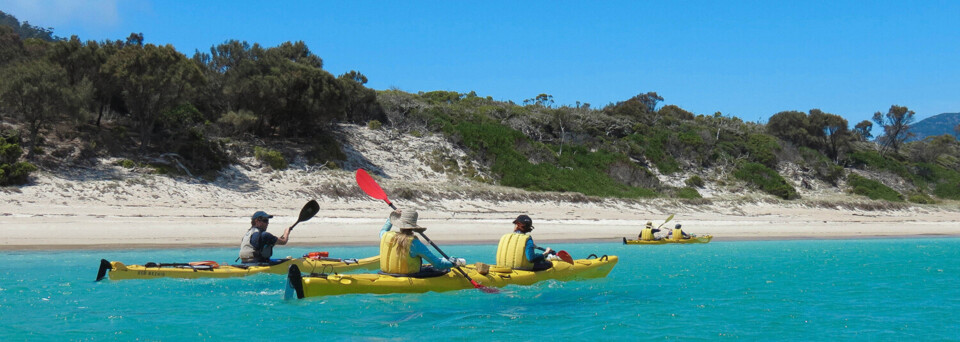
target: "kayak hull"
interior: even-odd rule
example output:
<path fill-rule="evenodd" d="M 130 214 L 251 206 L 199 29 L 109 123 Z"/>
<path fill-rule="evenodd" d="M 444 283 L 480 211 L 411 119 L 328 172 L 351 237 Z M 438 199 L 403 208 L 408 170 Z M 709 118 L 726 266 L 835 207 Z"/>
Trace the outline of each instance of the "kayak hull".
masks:
<path fill-rule="evenodd" d="M 102 260 L 97 280 L 107 277 L 112 280 L 131 279 L 180 278 L 190 279 L 205 278 L 223 278 L 242 277 L 260 273 L 286 274 L 290 265 L 295 265 L 307 272 L 346 272 L 356 270 L 367 270 L 379 268 L 379 256 L 367 257 L 369 258 L 357 259 L 355 263 L 332 260 L 317 260 L 301 258 L 289 259 L 277 264 L 268 266 L 250 266 L 246 267 L 225 265 L 214 267 L 206 265 L 192 266 L 188 264 L 174 264 L 170 266 L 162 264 L 158 266 L 132 265 L 126 265 L 121 262 Z"/>
<path fill-rule="evenodd" d="M 688 244 L 709 243 L 712 239 L 712 235 L 707 235 L 703 236 L 695 237 L 688 239 L 675 240 L 669 239 L 665 239 L 649 241 L 635 240 L 629 240 L 624 237 L 624 244 L 633 245 L 651 245 L 674 244 Z"/>
<path fill-rule="evenodd" d="M 303 275 L 300 271 L 292 268 L 288 274 L 288 284 L 285 299 L 351 294 L 379 294 L 441 292 L 475 288 L 470 282 L 455 270 L 440 276 L 427 278 L 415 278 L 376 274 Z M 574 260 L 573 264 L 560 261 L 553 261 L 553 268 L 541 271 L 526 271 L 492 266 L 486 275 L 480 274 L 474 264 L 461 267 L 473 280 L 486 287 L 504 287 L 508 285 L 529 285 L 546 280 L 565 281 L 606 277 L 618 261 L 618 256 L 604 256 L 600 258 Z"/>

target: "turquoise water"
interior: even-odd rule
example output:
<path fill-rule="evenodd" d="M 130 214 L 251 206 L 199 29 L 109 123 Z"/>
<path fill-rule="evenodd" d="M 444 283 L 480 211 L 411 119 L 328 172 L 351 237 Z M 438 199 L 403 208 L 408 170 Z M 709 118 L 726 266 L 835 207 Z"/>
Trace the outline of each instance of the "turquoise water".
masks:
<path fill-rule="evenodd" d="M 606 279 L 571 282 L 545 282 L 529 287 L 511 286 L 498 295 L 474 290 L 440 293 L 389 295 L 352 295 L 283 302 L 284 276 L 264 274 L 236 279 L 93 281 L 101 258 L 134 264 L 202 260 L 233 261 L 235 249 L 195 249 L 118 251 L 0 252 L 0 340 L 140 340 L 163 341 L 196 340 L 313 340 L 335 338 L 367 340 L 462 339 L 514 340 L 564 339 L 569 340 L 592 340 L 598 337 L 620 340 L 713 340 L 717 339 L 778 340 L 895 340 L 959 340 L 960 332 L 960 239 L 881 239 L 873 240 L 712 242 L 702 245 L 628 246 L 615 243 L 595 244 L 555 244 L 580 259 L 591 253 L 619 255 L 621 260 Z M 445 246 L 447 253 L 473 261 L 492 262 L 495 245 Z M 341 257 L 363 257 L 377 253 L 374 247 L 321 248 Z M 278 248 L 277 254 L 297 256 L 314 249 Z"/>

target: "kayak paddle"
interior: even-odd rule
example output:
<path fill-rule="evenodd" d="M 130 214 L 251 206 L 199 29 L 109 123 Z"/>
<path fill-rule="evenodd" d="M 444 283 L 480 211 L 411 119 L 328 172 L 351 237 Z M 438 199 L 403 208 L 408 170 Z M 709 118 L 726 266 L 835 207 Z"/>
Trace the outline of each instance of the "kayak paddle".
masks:
<path fill-rule="evenodd" d="M 385 193 L 375 180 L 363 169 L 358 169 L 356 172 L 356 180 L 359 187 L 368 195 L 373 198 L 385 201 L 389 206 L 395 210 L 397 209 L 390 201 Z"/>
<path fill-rule="evenodd" d="M 574 263 L 574 261 L 572 257 L 569 253 L 564 250 L 560 250 L 562 251 L 551 251 L 551 253 L 550 254 L 558 256 L 562 261 L 572 264 Z M 545 251 L 545 248 L 540 247 L 536 247 L 536 249 Z"/>
<path fill-rule="evenodd" d="M 373 178 L 363 169 L 358 169 L 356 173 L 356 180 L 361 189 L 372 198 L 383 200 L 394 210 L 398 209 L 392 204 L 383 190 Z M 498 289 L 485 286 L 480 284 L 471 278 L 458 265 L 454 264 L 454 268 L 476 288 L 486 293 L 499 293 Z M 422 232 L 417 232 L 427 241 L 445 258 L 449 260 L 450 258 L 431 240 Z"/>
<path fill-rule="evenodd" d="M 292 231 L 295 226 L 299 223 L 310 219 L 318 213 L 320 209 L 318 203 L 314 200 L 310 200 L 302 209 L 299 215 L 298 220 L 288 229 Z"/>
<path fill-rule="evenodd" d="M 666 220 L 657 227 L 658 229 L 668 222 L 674 218 L 674 214 L 671 214 Z"/>

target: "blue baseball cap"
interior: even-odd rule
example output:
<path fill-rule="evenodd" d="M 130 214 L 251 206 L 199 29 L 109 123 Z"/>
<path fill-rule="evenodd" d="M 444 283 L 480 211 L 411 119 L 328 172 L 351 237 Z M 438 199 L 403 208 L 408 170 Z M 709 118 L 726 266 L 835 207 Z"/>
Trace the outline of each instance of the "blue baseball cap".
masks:
<path fill-rule="evenodd" d="M 270 215 L 263 211 L 257 211 L 252 215 L 252 219 L 264 218 L 268 219 L 273 218 L 273 215 Z"/>

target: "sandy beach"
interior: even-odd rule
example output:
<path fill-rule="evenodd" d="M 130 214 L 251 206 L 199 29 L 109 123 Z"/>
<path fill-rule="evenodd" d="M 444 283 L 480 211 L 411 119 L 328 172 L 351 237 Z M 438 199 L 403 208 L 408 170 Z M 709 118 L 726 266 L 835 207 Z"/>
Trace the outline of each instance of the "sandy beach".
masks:
<path fill-rule="evenodd" d="M 430 167 L 437 150 L 464 163 L 466 153 L 438 136 L 397 138 L 354 125 L 341 125 L 342 141 L 348 159 L 341 170 L 331 170 L 294 160 L 287 170 L 273 170 L 252 158 L 240 158 L 239 163 L 226 168 L 214 181 L 158 175 L 141 168 L 127 169 L 119 166 L 116 158 L 101 158 L 93 165 L 38 172 L 29 186 L 0 188 L 0 249 L 102 249 L 205 246 L 238 246 L 254 212 L 261 209 L 276 216 L 267 230 L 277 235 L 296 221 L 299 211 L 308 200 L 317 199 L 322 210 L 313 219 L 299 224 L 291 235 L 291 246 L 376 245 L 379 230 L 391 210 L 384 202 L 370 198 L 357 187 L 352 169 L 368 169 L 399 208 L 416 208 L 429 237 L 439 243 L 494 243 L 513 228 L 511 222 L 518 214 L 528 214 L 534 219 L 534 236 L 538 242 L 618 242 L 624 237 L 635 237 L 648 220 L 659 226 L 670 214 L 675 216 L 664 228 L 680 222 L 687 233 L 715 235 L 714 241 L 746 239 L 795 239 L 950 236 L 960 236 L 960 205 L 956 201 L 932 205 L 896 205 L 845 195 L 834 187 L 815 184 L 811 190 L 798 187 L 804 199 L 784 202 L 743 188 L 700 188 L 708 202 L 697 204 L 671 199 L 622 200 L 585 198 L 577 195 L 549 193 L 528 193 L 517 189 L 470 182 Z M 660 178 L 666 185 L 681 186 L 684 175 Z"/>
<path fill-rule="evenodd" d="M 178 181 L 165 176 L 140 174 L 104 163 L 103 169 L 79 171 L 75 174 L 40 173 L 33 185 L 2 190 L 0 208 L 0 250 L 168 248 L 199 246 L 235 246 L 249 226 L 249 217 L 255 210 L 264 210 L 276 216 L 267 230 L 277 235 L 295 222 L 300 209 L 308 199 L 316 198 L 321 206 L 320 213 L 311 220 L 299 224 L 291 235 L 291 246 L 376 245 L 378 232 L 390 210 L 385 203 L 365 196 L 353 183 L 352 172 L 297 169 L 272 171 L 233 169 L 216 182 Z M 534 218 L 534 235 L 538 242 L 618 242 L 623 237 L 635 237 L 648 219 L 658 225 L 671 214 L 676 215 L 664 228 L 680 222 L 688 233 L 715 235 L 715 241 L 746 239 L 821 239 L 891 237 L 960 236 L 960 211 L 946 206 L 912 206 L 896 210 L 865 210 L 809 206 L 808 202 L 734 201 L 713 200 L 711 204 L 693 205 L 666 199 L 635 201 L 604 200 L 596 202 L 584 202 L 448 199 L 432 201 L 392 199 L 400 208 L 416 208 L 420 213 L 420 224 L 429 228 L 426 234 L 439 243 L 495 243 L 500 236 L 512 229 L 511 220 L 523 212 Z M 404 179 L 382 179 L 381 184 L 386 190 L 401 183 Z M 246 189 L 232 182 L 231 175 L 252 188 Z M 331 188 L 342 196 L 328 196 Z"/>

